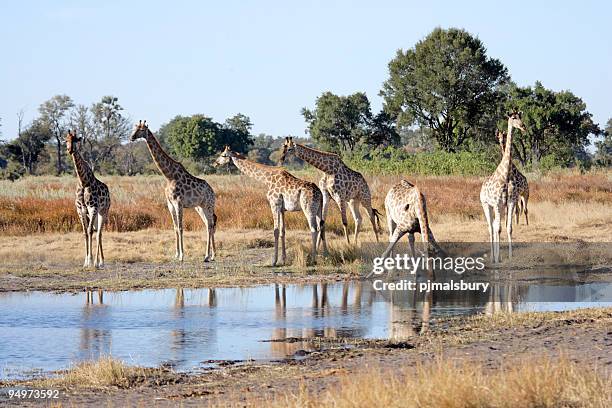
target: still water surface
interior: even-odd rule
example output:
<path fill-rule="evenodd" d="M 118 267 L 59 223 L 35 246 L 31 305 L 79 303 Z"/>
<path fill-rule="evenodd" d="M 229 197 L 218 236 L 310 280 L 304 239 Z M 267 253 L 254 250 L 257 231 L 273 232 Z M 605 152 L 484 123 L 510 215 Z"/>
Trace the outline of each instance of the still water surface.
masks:
<path fill-rule="evenodd" d="M 110 355 L 135 365 L 152 366 L 166 365 L 180 371 L 195 371 L 209 366 L 217 360 L 275 360 L 303 355 L 313 349 L 313 345 L 303 341 L 278 342 L 286 338 L 304 339 L 313 337 L 406 339 L 418 332 L 424 312 L 431 316 L 488 313 L 498 310 L 560 310 L 581 307 L 611 305 L 601 299 L 612 299 L 609 283 L 530 284 L 528 288 L 518 289 L 506 284 L 498 284 L 487 294 L 448 294 L 416 298 L 413 292 L 376 292 L 369 281 L 331 284 L 296 285 L 270 285 L 247 288 L 149 290 L 118 292 L 85 292 L 77 294 L 53 294 L 40 292 L 0 293 L 0 378 L 19 378 L 68 367 L 79 361 Z"/>

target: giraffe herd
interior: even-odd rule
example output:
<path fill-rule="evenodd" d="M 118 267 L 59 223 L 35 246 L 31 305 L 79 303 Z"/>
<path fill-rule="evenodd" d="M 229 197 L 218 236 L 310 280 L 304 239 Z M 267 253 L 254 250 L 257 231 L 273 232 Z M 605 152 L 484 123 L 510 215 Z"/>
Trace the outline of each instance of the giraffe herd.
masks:
<path fill-rule="evenodd" d="M 364 208 L 371 223 L 377 241 L 382 230 L 379 211 L 373 207 L 370 188 L 362 174 L 349 168 L 338 155 L 295 143 L 291 137 L 286 137 L 280 161 L 284 163 L 288 155 L 294 155 L 321 171 L 322 175 L 318 185 L 296 177 L 280 166 L 270 166 L 254 162 L 226 146 L 213 165 L 225 165 L 231 162 L 245 175 L 266 185 L 266 195 L 274 220 L 274 251 L 272 266 L 278 265 L 279 239 L 281 248 L 280 263 L 286 264 L 285 212 L 302 211 L 310 228 L 311 236 L 310 261 L 315 264 L 318 248 L 322 246 L 323 256 L 328 253 L 325 231 L 325 220 L 331 198 L 340 210 L 345 239 L 350 245 L 346 208 L 350 209 L 355 225 L 352 242 L 357 243 L 362 223 L 360 207 Z M 166 180 L 165 197 L 174 226 L 176 249 L 175 258 L 180 261 L 184 260 L 183 237 L 183 209 L 194 208 L 206 226 L 206 251 L 204 262 L 213 261 L 215 257 L 215 234 L 217 219 L 215 212 L 215 192 L 206 181 L 189 173 L 183 165 L 168 155 L 145 122 L 138 121 L 130 140 L 144 139 L 154 162 Z M 502 215 L 506 216 L 506 225 L 510 258 L 512 254 L 512 224 L 515 211 L 518 224 L 521 211 L 528 225 L 527 205 L 529 196 L 529 187 L 525 177 L 512 162 L 512 129 L 526 131 L 519 112 L 514 112 L 508 115 L 508 133 L 497 132 L 496 136 L 502 149 L 502 158 L 495 172 L 483 182 L 480 197 L 488 227 L 493 262 L 499 262 L 499 249 Z M 80 138 L 70 131 L 66 137 L 67 151 L 73 160 L 78 181 L 75 204 L 82 225 L 86 247 L 84 267 L 103 267 L 102 230 L 107 220 L 111 201 L 108 187 L 97 178 L 79 151 Z M 399 240 L 407 233 L 411 251 L 414 257 L 414 234 L 418 232 L 426 248 L 439 249 L 429 224 L 425 197 L 418 187 L 404 179 L 390 189 L 385 199 L 385 206 L 390 242 L 381 257 L 388 257 Z M 96 257 L 92 259 L 93 231 L 96 232 Z"/>

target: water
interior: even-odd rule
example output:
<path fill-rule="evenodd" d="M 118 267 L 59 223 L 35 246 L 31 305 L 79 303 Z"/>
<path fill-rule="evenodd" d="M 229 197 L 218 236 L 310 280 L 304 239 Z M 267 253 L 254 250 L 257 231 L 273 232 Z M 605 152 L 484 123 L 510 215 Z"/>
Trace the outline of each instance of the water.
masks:
<path fill-rule="evenodd" d="M 109 355 L 134 365 L 153 366 L 166 365 L 180 371 L 196 371 L 214 364 L 216 360 L 275 360 L 302 356 L 315 348 L 312 343 L 299 340 L 316 337 L 339 338 L 408 338 L 418 333 L 423 317 L 427 323 L 434 316 L 468 314 L 501 310 L 560 310 L 592 306 L 608 306 L 612 304 L 601 300 L 612 299 L 610 283 L 531 283 L 526 289 L 499 283 L 488 294 L 460 293 L 440 294 L 418 297 L 412 292 L 381 292 L 373 290 L 371 281 L 328 284 L 279 286 L 275 284 L 248 288 L 147 290 L 123 292 L 87 292 L 76 294 L 55 294 L 39 292 L 0 293 L 0 377 L 5 378 L 21 378 L 69 367 L 77 362 Z M 545 299 L 547 303 L 531 303 Z M 274 341 L 289 338 L 294 341 Z"/>

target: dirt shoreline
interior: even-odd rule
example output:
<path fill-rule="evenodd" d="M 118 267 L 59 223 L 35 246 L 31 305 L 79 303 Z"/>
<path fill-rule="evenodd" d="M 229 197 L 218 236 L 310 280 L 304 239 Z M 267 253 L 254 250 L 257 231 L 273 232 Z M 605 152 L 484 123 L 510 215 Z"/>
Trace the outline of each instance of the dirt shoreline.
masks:
<path fill-rule="evenodd" d="M 94 388 L 61 388 L 61 398 L 56 401 L 64 406 L 79 406 L 91 404 L 98 406 L 180 406 L 225 405 L 242 406 L 246 404 L 263 403 L 286 394 L 304 392 L 319 393 L 332 389 L 344 378 L 371 370 L 383 371 L 391 374 L 399 370 L 445 360 L 474 362 L 492 370 L 520 361 L 529 361 L 535 358 L 548 357 L 553 360 L 564 358 L 587 367 L 596 367 L 604 377 L 612 377 L 612 307 L 563 312 L 500 314 L 496 315 L 437 319 L 432 321 L 429 332 L 399 341 L 355 341 L 350 348 L 336 346 L 324 351 L 307 353 L 297 350 L 296 355 L 306 354 L 305 358 L 266 363 L 247 363 L 239 365 L 228 362 L 217 368 L 191 375 L 160 371 L 126 389 L 114 387 Z M 0 388 L 19 387 L 36 387 L 36 381 L 0 383 Z M 37 406 L 37 402 L 21 401 L 22 406 Z M 6 399 L 0 399 L 0 405 L 10 404 Z"/>

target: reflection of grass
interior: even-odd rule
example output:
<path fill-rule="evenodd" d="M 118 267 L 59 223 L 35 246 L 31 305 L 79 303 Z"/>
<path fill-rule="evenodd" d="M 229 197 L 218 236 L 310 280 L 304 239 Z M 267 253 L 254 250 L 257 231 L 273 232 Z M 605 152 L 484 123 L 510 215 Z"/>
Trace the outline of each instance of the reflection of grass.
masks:
<path fill-rule="evenodd" d="M 149 378 L 156 378 L 158 379 L 166 374 L 169 376 L 174 375 L 161 368 L 148 368 L 129 366 L 119 360 L 109 357 L 103 357 L 98 360 L 85 362 L 79 364 L 69 369 L 56 378 L 51 378 L 35 381 L 35 386 L 46 388 L 60 387 L 65 388 L 77 387 L 98 389 L 111 387 L 124 388 L 130 388 L 143 383 Z"/>
<path fill-rule="evenodd" d="M 285 395 L 270 402 L 272 406 L 309 407 L 321 406 L 328 407 L 430 407 L 434 408 L 487 407 L 609 407 L 612 402 L 612 380 L 595 371 L 593 367 L 577 364 L 562 358 L 558 362 L 547 359 L 507 362 L 507 366 L 492 370 L 478 364 L 440 360 L 433 363 L 402 369 L 395 373 L 388 370 L 369 369 L 357 374 L 345 374 L 340 377 L 340 384 L 324 393 L 310 393 L 304 387 L 298 393 Z"/>

